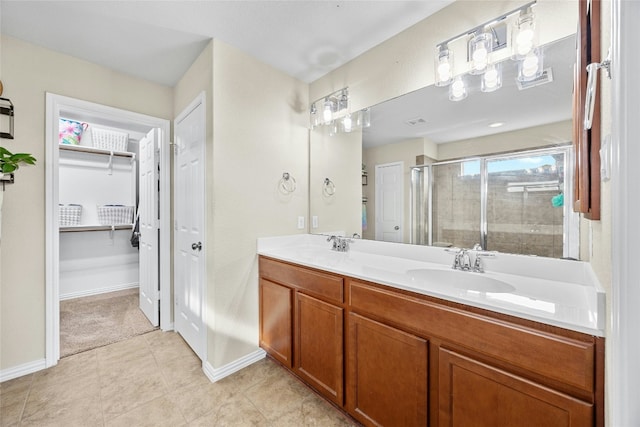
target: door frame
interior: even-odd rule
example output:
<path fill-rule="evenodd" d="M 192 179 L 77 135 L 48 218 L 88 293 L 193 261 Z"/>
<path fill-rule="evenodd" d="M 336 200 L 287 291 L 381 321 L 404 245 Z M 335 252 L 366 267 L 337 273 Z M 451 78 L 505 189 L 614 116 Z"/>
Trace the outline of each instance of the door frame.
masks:
<path fill-rule="evenodd" d="M 171 307 L 170 244 L 171 233 L 170 222 L 171 207 L 170 198 L 170 121 L 163 119 L 47 92 L 46 96 L 45 129 L 46 156 L 45 163 L 45 359 L 46 368 L 56 365 L 60 357 L 59 286 L 59 229 L 57 208 L 59 201 L 58 186 L 59 182 L 58 163 L 59 158 L 58 137 L 59 132 L 58 125 L 61 110 L 71 110 L 80 114 L 97 115 L 119 122 L 127 122 L 139 128 L 160 128 L 160 194 L 162 195 L 160 203 L 160 270 L 159 274 L 160 284 L 160 326 L 162 330 L 169 330 L 173 328 Z"/>

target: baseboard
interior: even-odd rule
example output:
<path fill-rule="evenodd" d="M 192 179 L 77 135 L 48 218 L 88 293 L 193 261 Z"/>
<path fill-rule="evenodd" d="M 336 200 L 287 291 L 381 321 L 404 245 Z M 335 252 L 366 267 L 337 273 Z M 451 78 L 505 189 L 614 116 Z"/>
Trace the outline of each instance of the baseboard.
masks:
<path fill-rule="evenodd" d="M 127 284 L 105 287 L 101 288 L 82 291 L 73 292 L 65 294 L 60 294 L 59 298 L 61 301 L 64 300 L 76 298 L 96 295 L 123 290 L 136 288 L 140 287 L 138 283 L 127 283 Z"/>
<path fill-rule="evenodd" d="M 0 370 L 0 382 L 2 382 L 16 378 L 36 372 L 46 368 L 46 359 L 41 359 L 31 362 L 30 362 L 10 368 Z"/>
<path fill-rule="evenodd" d="M 203 364 L 203 370 L 205 374 L 211 382 L 216 382 L 262 359 L 266 357 L 266 352 L 262 349 L 257 349 L 257 350 L 243 357 L 225 365 L 219 368 L 214 368 L 208 361 Z"/>

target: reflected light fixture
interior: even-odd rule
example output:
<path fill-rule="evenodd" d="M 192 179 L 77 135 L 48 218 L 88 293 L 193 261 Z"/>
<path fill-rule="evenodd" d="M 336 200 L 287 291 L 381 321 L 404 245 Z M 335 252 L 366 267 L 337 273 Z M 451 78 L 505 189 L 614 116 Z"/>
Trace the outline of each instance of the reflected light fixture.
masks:
<path fill-rule="evenodd" d="M 323 106 L 323 119 L 325 123 L 331 122 L 331 121 L 333 117 L 334 107 L 335 103 L 328 98 L 330 97 L 326 97 Z"/>
<path fill-rule="evenodd" d="M 462 76 L 457 76 L 453 81 L 450 86 L 449 91 L 449 99 L 452 101 L 461 101 L 467 97 L 467 91 L 464 80 L 463 80 Z"/>
<path fill-rule="evenodd" d="M 448 48 L 447 44 L 441 44 L 436 47 L 435 66 L 436 86 L 445 86 L 451 83 L 453 75 L 453 53 Z"/>
<path fill-rule="evenodd" d="M 348 88 L 343 88 L 321 98 L 311 103 L 309 108 L 311 129 L 321 125 L 325 125 L 330 136 L 343 132 L 347 133 L 370 126 L 370 112 L 368 108 L 351 113 L 350 109 Z"/>
<path fill-rule="evenodd" d="M 470 74 L 483 74 L 489 62 L 489 55 L 492 50 L 493 38 L 492 34 L 488 32 L 483 32 L 475 35 L 469 40 L 468 47 L 468 57 L 470 58 L 471 66 Z"/>
<path fill-rule="evenodd" d="M 481 79 L 481 92 L 492 92 L 502 87 L 502 73 L 501 64 L 492 64 L 488 65 Z"/>
<path fill-rule="evenodd" d="M 351 114 L 347 114 L 343 119 L 342 121 L 343 127 L 344 132 L 348 133 L 352 131 L 352 126 L 353 120 L 352 122 Z"/>

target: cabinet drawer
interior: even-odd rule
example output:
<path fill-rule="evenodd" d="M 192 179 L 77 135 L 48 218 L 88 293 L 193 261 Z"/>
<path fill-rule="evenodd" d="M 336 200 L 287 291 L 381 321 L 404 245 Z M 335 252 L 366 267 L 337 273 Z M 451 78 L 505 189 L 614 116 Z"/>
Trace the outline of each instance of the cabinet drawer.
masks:
<path fill-rule="evenodd" d="M 594 390 L 595 350 L 595 341 L 582 341 L 532 329 L 447 306 L 442 306 L 420 298 L 399 293 L 384 288 L 350 280 L 348 291 L 349 296 L 348 303 L 352 311 L 365 313 L 394 325 L 405 328 L 427 338 L 437 338 L 455 345 L 461 346 L 490 358 L 525 370 L 552 380 L 557 383 L 567 384 L 574 389 L 585 392 L 580 395 L 590 396 Z"/>
<path fill-rule="evenodd" d="M 339 276 L 323 273 L 305 268 L 276 261 L 268 258 L 260 257 L 259 262 L 260 275 L 264 278 L 295 288 L 304 292 L 333 302 L 340 303 L 344 303 L 343 278 Z"/>

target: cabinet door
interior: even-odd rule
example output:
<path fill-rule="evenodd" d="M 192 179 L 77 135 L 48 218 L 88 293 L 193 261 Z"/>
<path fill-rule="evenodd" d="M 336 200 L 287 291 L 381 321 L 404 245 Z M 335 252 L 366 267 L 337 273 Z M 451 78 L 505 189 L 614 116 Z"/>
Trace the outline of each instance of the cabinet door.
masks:
<path fill-rule="evenodd" d="M 260 278 L 260 345 L 273 357 L 288 367 L 292 368 L 292 289 L 277 284 Z"/>
<path fill-rule="evenodd" d="M 593 426 L 593 409 L 592 405 L 504 371 L 445 349 L 440 349 L 439 354 L 439 426 L 481 427 L 542 426 L 548 427 L 563 426 Z"/>
<path fill-rule="evenodd" d="M 340 406 L 344 405 L 343 380 L 343 309 L 328 303 L 298 292 L 296 298 L 296 320 L 295 325 L 296 337 L 295 366 L 294 371 L 302 378 L 328 398 Z"/>
<path fill-rule="evenodd" d="M 427 426 L 427 341 L 420 338 L 352 313 L 349 317 L 348 362 L 348 383 L 347 410 L 365 425 L 384 426 Z"/>

